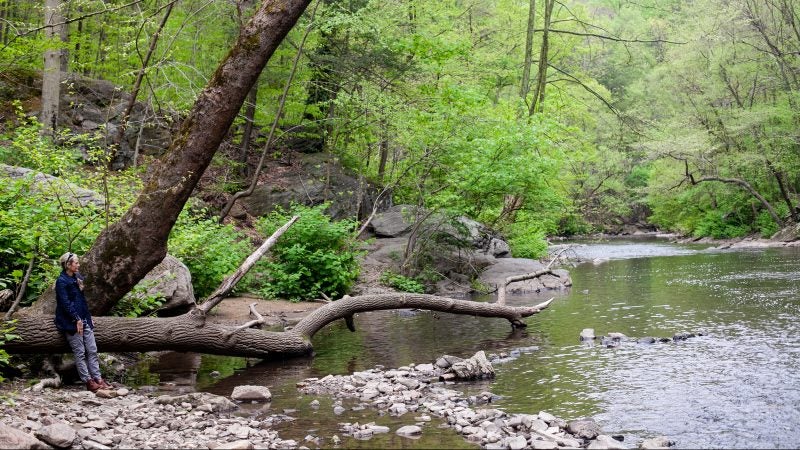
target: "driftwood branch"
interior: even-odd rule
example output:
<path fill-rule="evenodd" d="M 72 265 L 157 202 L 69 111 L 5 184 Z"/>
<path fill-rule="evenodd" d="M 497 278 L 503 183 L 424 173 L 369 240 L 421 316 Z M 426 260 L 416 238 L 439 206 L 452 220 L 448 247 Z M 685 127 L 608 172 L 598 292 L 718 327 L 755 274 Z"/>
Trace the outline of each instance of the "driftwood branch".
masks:
<path fill-rule="evenodd" d="M 257 311 L 255 307 L 258 304 L 254 302 L 249 305 L 250 313 L 255 319 L 248 322 L 240 326 L 233 330 L 233 332 L 239 331 L 243 329 L 251 328 L 257 325 L 265 324 L 265 318 Z"/>
<path fill-rule="evenodd" d="M 295 216 L 271 235 L 254 253 L 250 255 L 240 267 L 230 276 L 209 296 L 205 302 L 198 306 L 197 310 L 205 314 L 209 312 L 227 296 L 233 288 L 255 264 L 277 241 L 280 236 L 292 225 L 299 219 L 299 216 Z"/>
<path fill-rule="evenodd" d="M 512 283 L 537 278 L 546 274 L 554 275 L 551 269 L 551 267 L 563 252 L 571 248 L 571 246 L 567 246 L 562 249 L 554 255 L 554 256 L 544 269 L 538 271 L 525 274 L 507 277 L 502 285 L 498 286 L 497 291 L 497 304 L 501 305 L 505 305 L 506 301 L 507 286 Z"/>

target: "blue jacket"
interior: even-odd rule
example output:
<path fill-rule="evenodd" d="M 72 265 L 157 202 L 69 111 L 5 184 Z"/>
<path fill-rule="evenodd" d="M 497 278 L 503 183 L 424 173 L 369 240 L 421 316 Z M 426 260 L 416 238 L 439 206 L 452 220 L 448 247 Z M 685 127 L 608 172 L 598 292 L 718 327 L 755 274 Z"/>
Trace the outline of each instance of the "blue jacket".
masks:
<path fill-rule="evenodd" d="M 56 281 L 55 287 L 56 297 L 56 304 L 55 325 L 60 331 L 73 333 L 77 331 L 76 321 L 79 319 L 83 320 L 85 326 L 94 329 L 91 315 L 86 301 L 82 291 L 78 286 L 78 277 L 83 281 L 83 277 L 79 274 L 75 274 L 72 276 L 67 275 L 63 270 Z"/>

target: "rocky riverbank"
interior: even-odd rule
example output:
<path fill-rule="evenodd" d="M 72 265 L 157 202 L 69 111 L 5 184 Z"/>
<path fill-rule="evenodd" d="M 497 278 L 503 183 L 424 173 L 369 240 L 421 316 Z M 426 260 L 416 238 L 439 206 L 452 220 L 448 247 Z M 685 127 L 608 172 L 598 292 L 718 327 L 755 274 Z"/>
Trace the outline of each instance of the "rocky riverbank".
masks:
<path fill-rule="evenodd" d="M 298 448 L 295 441 L 281 439 L 271 427 L 278 422 L 292 419 L 287 415 L 277 414 L 257 419 L 235 415 L 237 404 L 228 398 L 206 393 L 193 393 L 175 396 L 161 395 L 146 390 L 136 391 L 120 388 L 110 394 L 96 394 L 77 388 L 46 389 L 38 393 L 24 390 L 13 392 L 20 385 L 12 385 L 3 390 L 2 421 L 0 425 L 0 448 L 82 448 L 86 449 L 129 448 L 151 449 L 172 448 L 236 449 L 243 448 Z M 99 395 L 113 395 L 113 398 L 103 398 Z"/>
<path fill-rule="evenodd" d="M 536 413 L 510 413 L 490 407 L 496 396 L 490 392 L 467 396 L 455 390 L 456 381 L 494 377 L 494 369 L 483 352 L 478 352 L 469 360 L 445 355 L 432 364 L 411 365 L 389 370 L 379 367 L 345 376 L 327 376 L 321 379 L 311 378 L 298 383 L 299 391 L 309 395 L 328 395 L 338 399 L 334 407 L 344 410 L 343 399 L 356 400 L 355 408 L 373 407 L 381 413 L 396 416 L 409 415 L 409 424 L 394 430 L 373 424 L 341 423 L 339 430 L 358 439 L 369 439 L 375 434 L 393 432 L 402 436 L 417 436 L 425 432 L 436 420 L 463 436 L 466 440 L 486 449 L 549 449 L 568 448 L 619 449 L 630 448 L 622 441 L 624 437 L 605 434 L 594 420 L 587 418 L 569 421 L 554 416 L 544 411 Z M 640 442 L 639 448 L 666 448 L 675 444 L 664 436 Z M 491 355 L 494 362 L 503 359 L 503 355 Z"/>
<path fill-rule="evenodd" d="M 248 448 L 327 448 L 341 446 L 340 433 L 364 441 L 379 433 L 392 433 L 413 439 L 432 427 L 450 427 L 467 441 L 487 449 L 542 449 L 575 448 L 607 449 L 630 448 L 620 436 L 606 435 L 592 419 L 564 420 L 543 411 L 531 413 L 508 413 L 490 406 L 497 397 L 490 392 L 467 396 L 456 390 L 459 381 L 494 377 L 492 364 L 482 351 L 467 359 L 444 355 L 434 363 L 411 365 L 394 369 L 378 367 L 349 375 L 306 379 L 297 383 L 298 390 L 307 396 L 334 397 L 334 413 L 340 414 L 348 408 L 356 410 L 372 408 L 376 415 L 407 416 L 408 423 L 393 430 L 373 423 L 339 423 L 339 434 L 317 436 L 305 443 L 281 438 L 272 426 L 291 419 L 292 410 L 269 415 L 245 416 L 237 413 L 239 402 L 270 401 L 271 395 L 265 387 L 241 387 L 235 389 L 230 398 L 206 393 L 192 393 L 180 395 L 161 395 L 151 389 L 130 390 L 124 387 L 96 394 L 73 387 L 35 392 L 17 383 L 8 385 L 3 389 L 2 422 L 0 426 L 0 448 L 198 448 L 221 449 Z M 672 444 L 662 437 L 639 442 L 639 448 L 663 448 Z M 501 362 L 506 355 L 491 355 L 493 362 Z"/>

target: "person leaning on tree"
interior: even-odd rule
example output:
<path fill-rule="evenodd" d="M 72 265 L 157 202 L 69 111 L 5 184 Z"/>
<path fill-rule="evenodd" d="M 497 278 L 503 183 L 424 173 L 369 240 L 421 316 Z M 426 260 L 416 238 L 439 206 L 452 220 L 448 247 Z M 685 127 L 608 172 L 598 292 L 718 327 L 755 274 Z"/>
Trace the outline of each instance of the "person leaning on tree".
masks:
<path fill-rule="evenodd" d="M 100 389 L 113 389 L 111 385 L 102 379 L 100 371 L 98 353 L 93 331 L 94 326 L 87 302 L 83 294 L 83 286 L 84 278 L 79 272 L 80 264 L 77 254 L 69 252 L 61 256 L 60 261 L 62 271 L 56 281 L 55 287 L 56 297 L 56 307 L 55 322 L 57 329 L 64 334 L 73 352 L 77 369 L 81 380 L 85 383 L 87 389 L 94 392 Z"/>

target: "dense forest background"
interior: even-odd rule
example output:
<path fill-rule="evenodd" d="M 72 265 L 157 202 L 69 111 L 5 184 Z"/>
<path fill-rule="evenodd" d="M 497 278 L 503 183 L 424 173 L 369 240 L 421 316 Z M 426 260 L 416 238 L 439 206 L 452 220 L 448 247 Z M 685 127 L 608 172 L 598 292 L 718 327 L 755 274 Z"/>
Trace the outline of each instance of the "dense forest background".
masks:
<path fill-rule="evenodd" d="M 313 3 L 269 62 L 210 168 L 213 181 L 203 186 L 217 213 L 234 193 L 248 188 L 263 151 L 266 171 L 293 152 L 330 154 L 371 185 L 390 191 L 394 201 L 472 217 L 507 236 L 515 256 L 540 256 L 547 236 L 623 231 L 627 225 L 718 238 L 758 234 L 767 238 L 788 222 L 797 222 L 800 181 L 798 109 L 800 81 L 800 21 L 795 0 L 531 0 L 419 1 L 319 0 Z M 241 0 L 0 0 L 0 95 L 2 120 L 0 162 L 59 176 L 106 196 L 101 208 L 76 206 L 4 179 L 0 202 L 1 287 L 16 287 L 33 267 L 31 296 L 52 281 L 55 256 L 69 250 L 83 254 L 100 231 L 132 202 L 153 155 L 144 153 L 119 165 L 114 153 L 127 124 L 79 133 L 52 111 L 45 66 L 56 64 L 63 76 L 56 81 L 64 95 L 72 86 L 65 74 L 109 81 L 146 106 L 142 122 L 178 123 L 223 58 L 256 4 Z M 169 249 L 191 268 L 199 296 L 209 293 L 252 249 L 240 222 L 228 220 L 221 226 L 210 213 L 185 212 L 172 233 Z M 266 234 L 281 224 L 281 217 L 271 216 L 250 227 Z M 284 284 L 291 282 L 293 268 L 287 268 Z M 275 287 L 254 286 L 276 295 Z"/>

